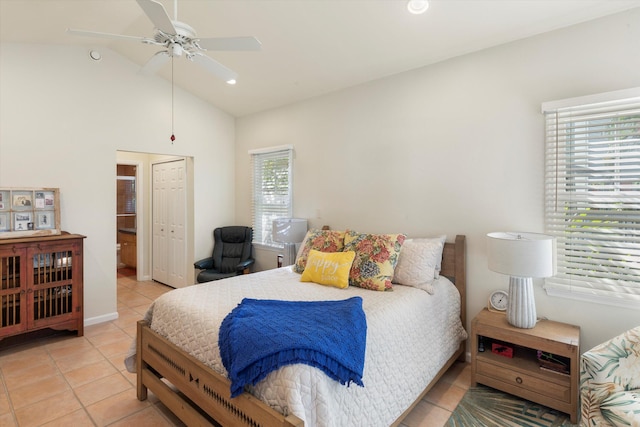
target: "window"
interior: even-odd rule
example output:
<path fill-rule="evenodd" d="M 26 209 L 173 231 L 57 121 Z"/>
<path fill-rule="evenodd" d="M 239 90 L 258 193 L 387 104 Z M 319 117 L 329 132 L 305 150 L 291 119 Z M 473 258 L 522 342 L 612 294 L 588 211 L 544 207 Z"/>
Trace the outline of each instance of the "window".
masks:
<path fill-rule="evenodd" d="M 284 217 L 292 217 L 293 212 L 292 205 L 292 168 L 293 148 L 289 146 L 259 150 L 253 150 L 249 152 L 252 160 L 253 180 L 253 197 L 252 208 L 253 230 L 253 243 L 280 248 L 282 244 L 274 242 L 272 236 L 272 221 L 277 218 Z"/>
<path fill-rule="evenodd" d="M 546 136 L 545 210 L 546 232 L 557 237 L 558 263 L 558 274 L 545 280 L 545 288 L 549 294 L 630 307 L 640 308 L 640 87 L 636 89 L 543 104 Z"/>

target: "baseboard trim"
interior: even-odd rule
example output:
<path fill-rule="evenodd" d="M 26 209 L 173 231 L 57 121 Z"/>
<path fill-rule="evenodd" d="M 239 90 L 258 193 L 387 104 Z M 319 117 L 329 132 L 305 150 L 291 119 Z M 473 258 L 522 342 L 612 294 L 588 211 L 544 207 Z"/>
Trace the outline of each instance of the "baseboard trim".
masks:
<path fill-rule="evenodd" d="M 114 313 L 110 313 L 103 315 L 85 319 L 84 321 L 84 325 L 85 327 L 102 323 L 118 319 L 118 313 L 116 312 L 112 312 Z"/>

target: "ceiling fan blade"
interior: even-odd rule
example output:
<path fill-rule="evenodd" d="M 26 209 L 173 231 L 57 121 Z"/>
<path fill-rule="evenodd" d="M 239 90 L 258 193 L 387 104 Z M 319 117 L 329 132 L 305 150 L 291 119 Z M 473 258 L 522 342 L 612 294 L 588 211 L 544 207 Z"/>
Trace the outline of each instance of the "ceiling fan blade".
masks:
<path fill-rule="evenodd" d="M 146 75 L 150 75 L 154 74 L 164 65 L 170 60 L 170 56 L 168 51 L 160 51 L 150 58 L 148 62 L 140 69 L 139 73 Z"/>
<path fill-rule="evenodd" d="M 166 34 L 173 35 L 178 34 L 173 24 L 173 23 L 162 4 L 153 0 L 136 0 L 139 5 L 157 29 Z"/>
<path fill-rule="evenodd" d="M 140 41 L 150 40 L 144 37 L 123 35 L 108 33 L 81 30 L 68 28 L 66 31 L 69 34 L 79 36 L 96 37 L 100 38 L 119 39 Z"/>
<path fill-rule="evenodd" d="M 230 51 L 257 51 L 261 50 L 261 42 L 254 37 L 249 36 L 247 37 L 212 38 L 206 38 L 198 39 L 198 45 L 207 50 Z"/>
<path fill-rule="evenodd" d="M 217 61 L 203 54 L 195 53 L 189 59 L 197 63 L 211 73 L 228 83 L 234 83 L 237 78 L 237 73 L 226 67 Z"/>

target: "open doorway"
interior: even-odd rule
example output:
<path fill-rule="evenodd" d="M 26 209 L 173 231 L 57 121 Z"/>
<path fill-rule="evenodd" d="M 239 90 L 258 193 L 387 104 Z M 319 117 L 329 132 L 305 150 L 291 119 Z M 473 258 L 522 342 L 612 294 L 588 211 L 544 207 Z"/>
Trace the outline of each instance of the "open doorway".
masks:
<path fill-rule="evenodd" d="M 117 243 L 116 247 L 117 253 L 117 278 L 137 276 L 137 184 L 136 172 L 138 166 L 134 164 L 116 164 L 116 177 L 117 201 L 116 205 Z"/>
<path fill-rule="evenodd" d="M 184 221 L 184 232 L 183 247 L 175 250 L 180 252 L 180 257 L 172 257 L 167 261 L 173 269 L 181 268 L 182 282 L 178 283 L 174 281 L 168 284 L 173 287 L 183 287 L 195 283 L 193 261 L 194 234 L 193 157 L 122 151 L 116 151 L 116 171 L 119 165 L 126 165 L 135 169 L 135 218 L 132 214 L 133 206 L 129 207 L 126 219 L 118 222 L 116 232 L 119 236 L 118 243 L 124 238 L 135 238 L 134 261 L 123 261 L 122 256 L 123 244 L 117 245 L 120 251 L 118 261 L 118 266 L 125 264 L 130 269 L 135 262 L 135 281 L 151 281 L 154 267 L 154 250 L 158 245 L 154 241 L 153 228 L 154 194 L 153 173 L 154 165 L 173 163 L 178 160 L 184 161 L 186 171 L 183 191 L 185 192 Z M 124 180 L 131 187 L 132 183 L 129 177 Z M 121 272 L 131 274 L 133 270 L 124 270 Z M 131 250 L 132 244 L 127 249 Z M 121 228 L 125 229 L 123 234 Z M 181 265 L 177 266 L 178 261 Z"/>

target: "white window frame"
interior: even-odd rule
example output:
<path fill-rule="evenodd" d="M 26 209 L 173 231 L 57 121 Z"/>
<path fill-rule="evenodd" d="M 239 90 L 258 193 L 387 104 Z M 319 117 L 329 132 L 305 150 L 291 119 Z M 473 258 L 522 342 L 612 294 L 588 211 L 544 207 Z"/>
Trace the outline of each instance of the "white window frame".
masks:
<path fill-rule="evenodd" d="M 262 149 L 250 150 L 252 173 L 252 213 L 253 241 L 254 245 L 267 248 L 282 249 L 284 244 L 273 241 L 272 232 L 272 223 L 274 218 L 293 217 L 293 146 L 289 145 L 271 147 Z M 286 174 L 285 179 L 281 179 L 276 182 L 266 182 L 266 176 L 265 163 L 275 161 L 279 163 L 281 173 Z M 268 183 L 270 188 L 265 188 Z"/>
<path fill-rule="evenodd" d="M 640 309 L 640 131 L 640 87 L 615 92 L 543 103 L 542 110 L 545 116 L 545 231 L 557 238 L 558 275 L 545 279 L 544 288 L 549 295 L 630 308 Z"/>

